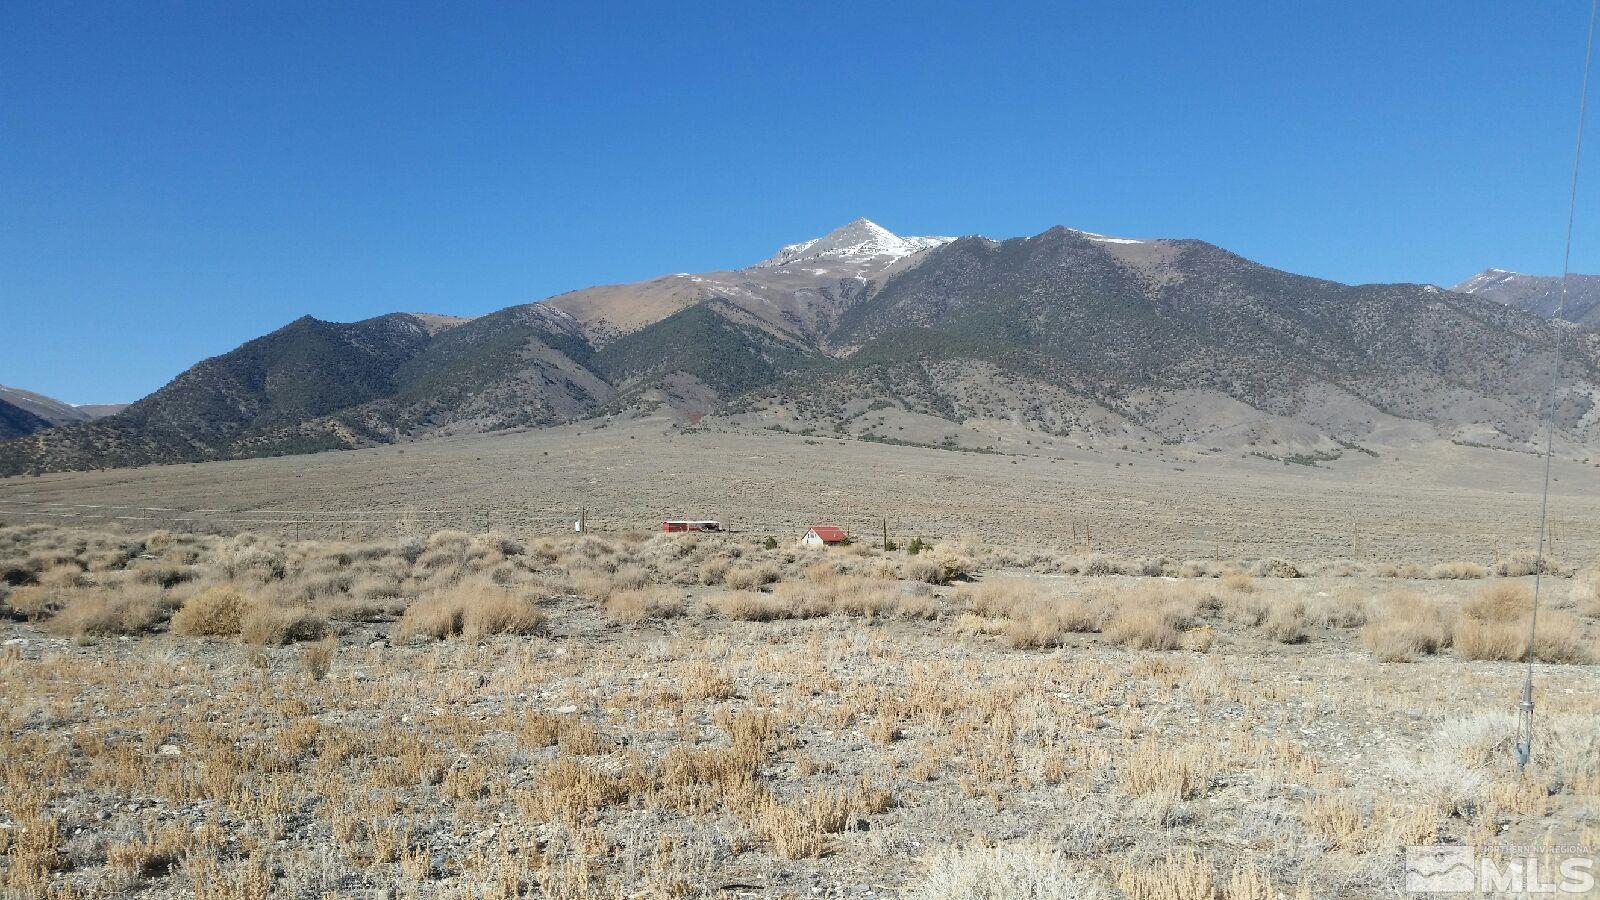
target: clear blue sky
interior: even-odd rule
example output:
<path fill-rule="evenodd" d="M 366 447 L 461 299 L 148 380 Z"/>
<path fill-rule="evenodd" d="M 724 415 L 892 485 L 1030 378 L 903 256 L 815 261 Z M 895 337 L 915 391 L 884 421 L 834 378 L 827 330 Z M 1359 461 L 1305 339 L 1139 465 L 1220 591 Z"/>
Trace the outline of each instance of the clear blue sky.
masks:
<path fill-rule="evenodd" d="M 659 4 L 41 3 L 11 1 L 0 12 L 0 364 L 0 381 L 83 402 L 135 400 L 195 362 L 304 315 L 345 321 L 396 310 L 476 314 L 587 285 L 744 264 L 863 214 L 898 232 L 1017 236 L 1059 224 L 1118 235 L 1201 237 L 1274 266 L 1345 281 L 1458 281 L 1489 265 L 1546 273 L 1558 270 L 1587 2 L 1105 3 L 974 4 L 684 3 Z M 1600 139 L 1579 220 L 1575 268 L 1600 271 Z"/>

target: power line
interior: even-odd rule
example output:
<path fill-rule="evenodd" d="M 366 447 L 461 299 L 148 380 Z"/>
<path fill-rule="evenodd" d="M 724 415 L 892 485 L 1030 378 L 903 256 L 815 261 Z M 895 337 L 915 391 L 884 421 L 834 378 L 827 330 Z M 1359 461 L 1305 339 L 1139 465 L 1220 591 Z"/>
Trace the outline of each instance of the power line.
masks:
<path fill-rule="evenodd" d="M 1546 405 L 1545 457 L 1534 578 L 1534 585 L 1525 662 L 1526 667 L 1518 719 L 1517 764 L 1519 772 L 1524 771 L 1531 757 L 1534 719 L 1533 686 L 1536 634 L 1545 560 L 1548 525 L 1548 504 L 1553 456 L 1553 440 L 1556 412 L 1557 390 L 1561 369 L 1561 347 L 1558 339 L 1555 347 Z M 1596 18 L 1600 11 L 1600 0 L 1592 0 L 1588 30 L 1573 163 L 1569 194 L 1569 206 L 1565 232 L 1560 299 L 1551 320 L 1558 321 L 1566 302 L 1571 270 L 1570 263 L 1586 113 L 1592 61 Z"/>

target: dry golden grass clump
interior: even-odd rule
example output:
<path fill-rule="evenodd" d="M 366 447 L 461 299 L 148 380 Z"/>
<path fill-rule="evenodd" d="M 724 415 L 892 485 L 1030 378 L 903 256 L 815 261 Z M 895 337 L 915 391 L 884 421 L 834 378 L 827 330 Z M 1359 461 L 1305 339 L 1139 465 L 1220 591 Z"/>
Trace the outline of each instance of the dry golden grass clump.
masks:
<path fill-rule="evenodd" d="M 1346 629 L 1359 627 L 1367 623 L 1368 612 L 1366 599 L 1354 590 L 1342 589 L 1331 593 L 1323 592 L 1309 601 L 1307 611 L 1307 621 L 1323 628 Z"/>
<path fill-rule="evenodd" d="M 698 568 L 697 579 L 701 584 L 709 586 L 719 585 L 723 582 L 731 568 L 731 560 L 725 557 L 718 557 L 706 561 Z"/>
<path fill-rule="evenodd" d="M 1290 579 L 1302 577 L 1302 573 L 1299 567 L 1288 561 L 1280 558 L 1270 557 L 1259 560 L 1252 568 L 1252 573 L 1258 577 Z"/>
<path fill-rule="evenodd" d="M 902 564 L 902 573 L 905 578 L 934 585 L 944 585 L 967 574 L 973 567 L 972 561 L 956 552 L 942 547 L 937 547 L 929 551 L 924 551 L 905 560 Z"/>
<path fill-rule="evenodd" d="M 171 618 L 171 629 L 174 634 L 193 636 L 234 636 L 240 633 L 246 615 L 252 611 L 254 604 L 236 585 L 230 583 L 216 585 L 189 597 Z"/>
<path fill-rule="evenodd" d="M 841 577 L 830 577 L 819 582 L 807 581 L 784 582 L 774 585 L 770 596 L 785 612 L 780 618 L 815 618 L 831 614 L 839 607 L 835 600 L 859 582 Z"/>
<path fill-rule="evenodd" d="M 256 604 L 247 611 L 240 622 L 239 633 L 241 640 L 247 644 L 281 646 L 291 643 L 316 640 L 323 637 L 328 631 L 328 621 L 305 606 L 285 607 Z"/>
<path fill-rule="evenodd" d="M 155 587 L 141 584 L 127 584 L 114 588 L 88 590 L 75 595 L 61 612 L 51 618 L 50 627 L 54 632 L 80 638 L 120 635 L 136 635 L 155 631 L 166 621 L 181 602 L 178 598 Z"/>
<path fill-rule="evenodd" d="M 708 599 L 707 604 L 711 611 L 726 618 L 739 621 L 766 622 L 794 618 L 807 618 L 813 615 L 827 615 L 827 608 L 823 605 L 815 605 L 760 592 L 747 591 L 729 591 L 715 595 Z"/>
<path fill-rule="evenodd" d="M 1272 640 L 1286 644 L 1295 644 L 1304 642 L 1308 637 L 1307 627 L 1308 611 L 1307 605 L 1303 598 L 1295 597 L 1280 600 L 1271 606 L 1265 619 L 1261 624 L 1261 631 Z"/>
<path fill-rule="evenodd" d="M 1463 561 L 1455 561 L 1437 564 L 1429 570 L 1428 577 L 1437 580 L 1454 580 L 1481 579 L 1487 577 L 1489 570 L 1485 567 L 1475 563 Z"/>
<path fill-rule="evenodd" d="M 642 589 L 651 584 L 650 572 L 636 564 L 607 569 L 580 568 L 573 573 L 573 583 L 578 593 L 601 602 L 608 600 L 615 593 Z M 578 564 L 586 567 L 596 564 L 585 559 Z M 600 565 L 616 565 L 615 559 L 610 559 Z"/>
<path fill-rule="evenodd" d="M 1197 625 L 1202 611 L 1214 608 L 1217 602 L 1215 597 L 1191 584 L 1144 587 L 1128 591 L 1116 600 L 1116 609 L 1100 629 L 1108 639 L 1129 649 L 1144 650 L 1172 650 L 1185 648 L 1185 633 Z M 1198 648 L 1200 643 L 1209 648 L 1210 642 L 1206 640 L 1190 644 Z"/>
<path fill-rule="evenodd" d="M 1450 645 L 1451 633 L 1449 624 L 1435 602 L 1414 592 L 1393 592 L 1377 599 L 1368 622 L 1362 633 L 1362 642 L 1378 659 L 1389 662 L 1409 662 L 1420 656 L 1436 654 Z"/>
<path fill-rule="evenodd" d="M 225 579 L 236 581 L 251 581 L 263 583 L 283 579 L 287 573 L 288 562 L 284 553 L 279 549 L 253 544 L 242 537 L 229 544 L 219 556 L 218 565 Z"/>
<path fill-rule="evenodd" d="M 405 641 L 422 636 L 439 640 L 454 636 L 477 638 L 500 634 L 538 634 L 544 628 L 545 616 L 532 601 L 517 596 L 485 579 L 473 579 L 436 592 L 408 606 L 394 629 L 396 640 Z"/>
<path fill-rule="evenodd" d="M 993 578 L 982 581 L 963 592 L 968 609 L 975 616 L 1005 620 L 1004 632 L 1014 647 L 1021 649 L 1043 648 L 1061 646 L 1067 634 L 1099 632 L 1107 607 L 1082 598 L 1057 596 L 1045 590 L 1033 580 L 1017 578 Z"/>
<path fill-rule="evenodd" d="M 1193 851 L 1187 849 L 1180 852 L 1169 852 L 1163 860 L 1128 866 L 1117 879 L 1117 887 L 1128 900 L 1216 900 L 1220 895 L 1217 873 L 1211 863 Z"/>
<path fill-rule="evenodd" d="M 1539 572 L 1539 557 L 1532 554 L 1517 554 L 1519 555 L 1500 560 L 1494 564 L 1494 574 L 1508 578 L 1517 578 Z M 1550 557 L 1544 557 L 1544 575 L 1562 575 L 1570 572 L 1566 567 Z"/>
<path fill-rule="evenodd" d="M 1222 585 L 1229 590 L 1243 594 L 1255 593 L 1257 589 L 1255 581 L 1249 574 L 1235 570 L 1224 573 L 1221 578 Z"/>
<path fill-rule="evenodd" d="M 330 635 L 322 639 L 305 645 L 300 649 L 300 665 L 303 672 L 314 681 L 320 681 L 329 674 L 337 648 L 337 637 Z"/>
<path fill-rule="evenodd" d="M 1461 606 L 1461 616 L 1487 622 L 1508 622 L 1527 618 L 1532 606 L 1532 592 L 1521 584 L 1501 582 L 1483 586 Z"/>
<path fill-rule="evenodd" d="M 775 565 L 767 563 L 734 567 L 728 569 L 723 576 L 722 582 L 728 587 L 735 590 L 755 590 L 776 582 L 780 579 L 780 573 Z"/>
<path fill-rule="evenodd" d="M 1208 789 L 1214 765 L 1211 755 L 1192 746 L 1165 746 L 1153 739 L 1146 739 L 1117 769 L 1117 786 L 1131 798 L 1153 797 L 1171 802 L 1187 801 L 1203 796 Z"/>
<path fill-rule="evenodd" d="M 1512 661 L 1526 658 L 1528 647 L 1528 628 L 1533 602 L 1532 591 L 1522 585 L 1501 583 L 1485 586 L 1463 605 L 1454 628 L 1453 641 L 1455 652 L 1464 659 Z M 1587 662 L 1591 654 L 1583 639 L 1584 625 L 1577 617 L 1559 610 L 1545 609 L 1539 614 L 1533 649 L 1535 658 L 1545 662 L 1560 663 Z"/>
<path fill-rule="evenodd" d="M 1183 630 L 1185 622 L 1181 612 L 1167 607 L 1124 607 L 1115 613 L 1105 624 L 1103 632 L 1108 639 L 1129 649 L 1144 650 L 1173 650 L 1182 648 L 1184 644 Z"/>
<path fill-rule="evenodd" d="M 962 593 L 968 608 L 973 614 L 993 618 L 1013 618 L 1020 610 L 1047 602 L 1046 594 L 1034 579 L 990 577 L 966 587 Z"/>
<path fill-rule="evenodd" d="M 39 585 L 23 585 L 12 589 L 5 599 L 7 608 L 13 613 L 30 621 L 40 621 L 51 615 L 58 607 L 58 593 Z"/>
<path fill-rule="evenodd" d="M 683 615 L 686 609 L 681 590 L 667 587 L 642 587 L 628 589 L 610 594 L 604 601 L 603 607 L 607 617 L 614 621 L 627 624 L 636 624 L 646 621 L 658 621 Z"/>
<path fill-rule="evenodd" d="M 1577 605 L 1581 613 L 1591 618 L 1600 619 L 1600 572 L 1591 572 L 1588 577 L 1587 584 L 1580 588 Z"/>

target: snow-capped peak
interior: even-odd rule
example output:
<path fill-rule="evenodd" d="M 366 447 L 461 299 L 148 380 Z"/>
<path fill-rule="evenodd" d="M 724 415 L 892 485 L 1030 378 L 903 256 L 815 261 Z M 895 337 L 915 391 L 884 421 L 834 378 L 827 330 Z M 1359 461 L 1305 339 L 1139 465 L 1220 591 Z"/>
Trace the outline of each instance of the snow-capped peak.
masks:
<path fill-rule="evenodd" d="M 1092 241 L 1104 243 L 1123 244 L 1140 244 L 1145 242 L 1141 240 L 1111 236 L 1077 229 L 1068 229 Z"/>
<path fill-rule="evenodd" d="M 795 263 L 822 260 L 845 260 L 864 261 L 876 259 L 895 260 L 953 241 L 953 237 L 931 236 L 901 237 L 865 218 L 859 218 L 821 237 L 785 246 L 774 256 L 758 264 L 758 267 L 784 267 Z"/>
<path fill-rule="evenodd" d="M 1519 273 L 1503 269 L 1491 267 L 1454 287 L 1453 291 L 1465 293 L 1475 293 L 1490 287 L 1502 284 L 1527 277 Z"/>

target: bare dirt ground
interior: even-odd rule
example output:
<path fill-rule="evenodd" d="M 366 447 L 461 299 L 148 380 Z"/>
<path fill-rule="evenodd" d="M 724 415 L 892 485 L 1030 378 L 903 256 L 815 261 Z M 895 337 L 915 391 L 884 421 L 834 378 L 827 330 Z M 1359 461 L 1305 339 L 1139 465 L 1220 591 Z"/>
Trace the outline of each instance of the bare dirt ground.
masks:
<path fill-rule="evenodd" d="M 492 533 L 350 543 L 24 526 L 0 530 L 0 888 L 16 897 L 844 897 L 1252 900 L 1398 896 L 1406 845 L 1451 842 L 1554 858 L 1600 847 L 1600 600 L 1594 572 L 1547 577 L 1537 679 L 1539 735 L 1530 772 L 1518 778 L 1510 753 L 1528 581 L 1460 563 L 1422 577 L 1244 575 L 1234 563 L 1041 554 L 967 539 L 923 549 L 764 547 L 759 535 L 568 537 L 527 541 Z"/>
<path fill-rule="evenodd" d="M 1013 440 L 1000 446 L 1017 454 L 958 452 L 783 434 L 718 430 L 686 433 L 655 419 L 611 425 L 456 438 L 342 453 L 0 480 L 0 520 L 237 530 L 250 528 L 325 539 L 394 536 L 447 527 L 535 535 L 562 532 L 587 508 L 592 527 L 615 534 L 677 516 L 723 518 L 740 530 L 789 538 L 814 521 L 838 522 L 862 536 L 879 532 L 884 518 L 897 541 L 971 534 L 985 542 L 1066 551 L 1218 558 L 1281 556 L 1303 561 L 1345 559 L 1369 563 L 1468 560 L 1488 564 L 1534 550 L 1541 468 L 1536 456 L 1435 443 L 1384 449 L 1377 458 L 1355 452 L 1313 466 L 1291 465 L 1243 454 L 1168 447 L 1123 450 L 1043 449 Z M 1593 466 L 1558 461 L 1551 502 L 1553 555 L 1580 563 L 1600 558 L 1600 475 Z"/>

